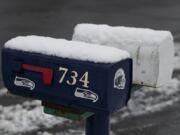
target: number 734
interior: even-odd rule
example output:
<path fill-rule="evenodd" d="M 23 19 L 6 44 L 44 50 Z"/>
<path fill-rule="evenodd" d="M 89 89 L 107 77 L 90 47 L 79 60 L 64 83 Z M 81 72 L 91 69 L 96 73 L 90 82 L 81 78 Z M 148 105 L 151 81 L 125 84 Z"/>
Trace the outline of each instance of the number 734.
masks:
<path fill-rule="evenodd" d="M 78 75 L 77 71 L 69 71 L 68 68 L 63 67 L 59 67 L 59 72 L 62 72 L 62 76 L 60 78 L 59 83 L 63 83 L 65 80 L 64 80 L 68 72 L 70 72 L 70 79 L 66 80 L 66 81 L 67 84 L 72 86 L 76 84 L 78 82 L 76 81 L 82 82 L 82 87 L 89 88 L 89 83 L 90 83 L 88 79 L 88 72 L 86 72 L 79 78 L 81 79 L 78 79 Z"/>

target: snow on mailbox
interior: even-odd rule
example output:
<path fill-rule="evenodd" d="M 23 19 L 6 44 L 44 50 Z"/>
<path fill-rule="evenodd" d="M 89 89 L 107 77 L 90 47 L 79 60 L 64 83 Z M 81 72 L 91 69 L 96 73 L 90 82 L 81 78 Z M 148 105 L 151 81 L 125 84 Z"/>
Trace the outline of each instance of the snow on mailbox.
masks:
<path fill-rule="evenodd" d="M 47 37 L 33 36 L 22 37 L 17 37 L 6 42 L 2 52 L 2 68 L 4 84 L 10 92 L 19 95 L 29 97 L 56 104 L 86 110 L 93 112 L 104 111 L 113 112 L 127 104 L 130 94 L 132 79 L 132 61 L 129 54 L 125 51 L 119 49 L 108 47 L 73 41 L 69 41 L 61 39 L 55 39 Z"/>
<path fill-rule="evenodd" d="M 172 76 L 173 66 L 174 46 L 172 34 L 168 31 L 159 31 L 150 29 L 123 27 L 118 26 L 114 27 L 106 25 L 84 24 L 79 24 L 74 28 L 73 41 L 81 41 L 89 43 L 98 44 L 106 46 L 109 46 L 125 50 L 129 52 L 133 60 L 133 84 L 144 85 L 154 87 L 158 87 L 163 85 L 169 82 Z"/>

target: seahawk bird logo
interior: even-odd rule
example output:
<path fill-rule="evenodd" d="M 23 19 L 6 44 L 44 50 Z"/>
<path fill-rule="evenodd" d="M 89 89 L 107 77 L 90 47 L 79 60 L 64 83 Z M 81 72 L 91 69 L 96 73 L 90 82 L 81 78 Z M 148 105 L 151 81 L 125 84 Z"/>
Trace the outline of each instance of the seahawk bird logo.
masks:
<path fill-rule="evenodd" d="M 90 100 L 92 100 L 93 104 L 94 103 L 98 101 L 98 95 L 92 91 L 90 90 L 78 88 L 76 88 L 75 94 L 74 92 L 75 97 L 82 98 Z"/>
<path fill-rule="evenodd" d="M 125 74 L 123 69 L 121 68 L 117 70 L 114 77 L 114 88 L 119 89 L 124 89 L 125 88 L 126 80 Z"/>
<path fill-rule="evenodd" d="M 17 86 L 30 88 L 28 89 L 33 90 L 35 87 L 35 83 L 29 79 L 27 78 L 20 77 L 16 76 L 14 82 L 14 84 Z"/>

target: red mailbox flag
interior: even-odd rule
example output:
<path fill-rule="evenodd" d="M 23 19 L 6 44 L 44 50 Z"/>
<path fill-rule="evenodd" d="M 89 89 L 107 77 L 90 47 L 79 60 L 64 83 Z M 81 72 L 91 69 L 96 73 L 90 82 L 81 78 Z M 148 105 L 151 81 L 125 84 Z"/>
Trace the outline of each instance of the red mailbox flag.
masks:
<path fill-rule="evenodd" d="M 31 65 L 32 64 L 22 64 L 22 68 L 25 70 L 29 70 L 30 71 L 42 73 L 43 77 L 43 83 L 46 85 L 51 85 L 52 84 L 53 74 L 53 70 L 52 69 L 43 67 Z"/>

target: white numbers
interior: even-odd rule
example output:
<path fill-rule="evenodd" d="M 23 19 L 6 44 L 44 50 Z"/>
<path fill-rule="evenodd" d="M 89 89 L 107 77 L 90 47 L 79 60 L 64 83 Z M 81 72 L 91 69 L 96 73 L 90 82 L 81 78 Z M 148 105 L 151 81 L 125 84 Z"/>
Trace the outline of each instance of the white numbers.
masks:
<path fill-rule="evenodd" d="M 62 83 L 68 71 L 68 69 L 67 68 L 59 67 L 59 71 L 63 71 L 63 74 L 60 79 L 59 83 Z"/>
<path fill-rule="evenodd" d="M 76 84 L 78 79 L 78 73 L 75 71 L 71 71 L 70 73 L 70 77 L 67 77 L 71 79 L 67 79 L 66 82 L 67 84 L 72 86 Z M 88 79 L 88 72 L 85 72 L 79 80 L 79 82 L 80 82 L 84 83 L 82 85 L 82 87 L 89 88 L 88 84 L 90 83 Z M 59 83 L 63 83 L 66 76 L 69 70 L 68 69 L 68 68 L 63 67 L 59 67 L 59 71 L 64 73 L 62 75 L 60 78 Z"/>
<path fill-rule="evenodd" d="M 67 84 L 70 85 L 75 85 L 77 81 L 78 73 L 76 71 L 72 71 L 71 74 L 72 81 L 71 83 L 68 79 L 67 82 Z"/>
<path fill-rule="evenodd" d="M 82 86 L 86 88 L 90 87 L 87 85 L 89 84 L 88 77 L 88 72 L 85 72 L 83 76 L 81 77 L 79 81 L 83 83 L 83 85 Z"/>

